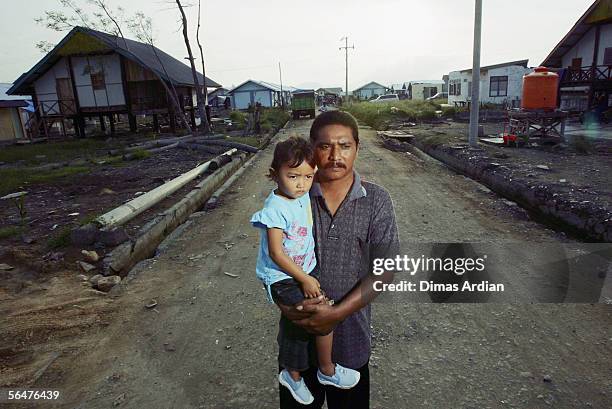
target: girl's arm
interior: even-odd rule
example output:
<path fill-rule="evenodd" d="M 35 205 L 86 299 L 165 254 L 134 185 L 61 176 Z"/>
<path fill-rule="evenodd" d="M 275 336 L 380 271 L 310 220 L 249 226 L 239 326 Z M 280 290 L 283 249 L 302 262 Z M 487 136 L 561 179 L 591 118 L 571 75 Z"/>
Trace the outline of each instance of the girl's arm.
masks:
<path fill-rule="evenodd" d="M 268 247 L 268 251 L 271 258 L 285 273 L 297 281 L 301 286 L 305 296 L 309 298 L 317 297 L 320 293 L 320 286 L 317 280 L 306 273 L 284 252 L 282 243 L 283 239 L 283 230 L 276 228 L 267 228 Z"/>

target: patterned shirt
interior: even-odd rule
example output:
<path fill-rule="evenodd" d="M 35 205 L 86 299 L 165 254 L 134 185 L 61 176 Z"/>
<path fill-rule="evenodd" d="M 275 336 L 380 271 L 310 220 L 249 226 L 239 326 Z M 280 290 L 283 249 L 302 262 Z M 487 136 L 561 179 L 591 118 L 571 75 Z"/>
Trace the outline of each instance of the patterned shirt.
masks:
<path fill-rule="evenodd" d="M 333 216 L 329 212 L 319 184 L 315 182 L 310 192 L 314 220 L 315 248 L 320 276 L 321 287 L 331 299 L 338 303 L 358 284 L 361 279 L 371 272 L 371 262 L 375 252 L 377 257 L 392 257 L 399 248 L 399 240 L 394 209 L 389 193 L 383 187 L 367 182 L 362 182 L 358 174 L 354 171 L 354 182 L 348 194 Z M 367 306 L 349 316 L 334 328 L 333 347 L 333 361 L 347 367 L 356 369 L 368 363 L 371 351 L 371 305 Z"/>
<path fill-rule="evenodd" d="M 257 277 L 263 282 L 267 290 L 270 303 L 271 301 L 270 286 L 276 282 L 290 278 L 272 259 L 269 254 L 267 232 L 267 228 L 277 228 L 283 230 L 283 250 L 305 273 L 311 273 L 316 265 L 316 259 L 314 251 L 313 222 L 309 195 L 305 194 L 297 199 L 286 199 L 271 192 L 264 204 L 263 209 L 255 213 L 250 220 L 253 226 L 260 229 L 260 246 L 256 268 Z"/>

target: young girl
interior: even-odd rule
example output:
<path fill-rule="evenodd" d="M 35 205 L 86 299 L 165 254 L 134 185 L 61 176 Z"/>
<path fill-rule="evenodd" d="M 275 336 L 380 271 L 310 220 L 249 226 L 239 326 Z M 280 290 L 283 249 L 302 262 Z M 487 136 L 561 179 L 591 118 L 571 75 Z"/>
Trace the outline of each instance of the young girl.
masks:
<path fill-rule="evenodd" d="M 277 184 L 277 188 L 271 192 L 264 204 L 264 208 L 252 215 L 251 224 L 261 229 L 260 246 L 256 270 L 258 278 L 264 283 L 270 301 L 287 305 L 294 305 L 306 298 L 314 298 L 322 294 L 316 273 L 316 261 L 312 228 L 313 224 L 310 200 L 308 192 L 312 185 L 315 171 L 314 155 L 310 142 L 298 137 L 292 137 L 276 145 L 269 176 Z M 302 404 L 311 404 L 314 399 L 300 374 L 308 368 L 308 334 L 281 315 L 278 338 L 279 348 L 279 364 L 283 369 L 279 375 L 279 383 L 288 388 L 295 400 Z M 332 362 L 332 352 L 333 332 L 325 336 L 316 336 L 316 345 L 319 368 L 316 375 L 321 384 L 334 386 L 343 389 L 353 388 L 360 380 L 360 372 L 346 368 Z"/>

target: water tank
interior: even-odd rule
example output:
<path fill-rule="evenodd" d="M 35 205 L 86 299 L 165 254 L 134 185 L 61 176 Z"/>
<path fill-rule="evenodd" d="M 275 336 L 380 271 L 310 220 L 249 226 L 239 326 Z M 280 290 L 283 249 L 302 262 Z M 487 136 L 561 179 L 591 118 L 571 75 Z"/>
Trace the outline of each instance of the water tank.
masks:
<path fill-rule="evenodd" d="M 559 77 L 556 73 L 548 71 L 547 67 L 538 67 L 531 73 L 523 76 L 523 90 L 521 108 L 529 110 L 555 110 L 557 107 L 558 83 Z"/>

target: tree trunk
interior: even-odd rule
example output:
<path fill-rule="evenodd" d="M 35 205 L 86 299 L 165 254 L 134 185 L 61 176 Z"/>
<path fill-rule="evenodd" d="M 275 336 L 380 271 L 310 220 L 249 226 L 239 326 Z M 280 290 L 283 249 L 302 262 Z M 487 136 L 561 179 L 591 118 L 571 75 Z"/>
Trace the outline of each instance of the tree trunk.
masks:
<path fill-rule="evenodd" d="M 198 21 L 196 34 L 196 38 L 198 46 L 200 51 L 202 68 L 202 74 L 204 78 L 204 82 L 206 81 L 206 74 L 204 58 L 203 53 L 203 48 L 200 42 L 199 33 L 200 29 L 201 11 L 201 0 L 198 0 Z M 205 82 L 203 88 L 203 94 L 205 105 L 206 113 L 209 114 L 208 94 L 207 87 Z M 210 124 L 208 123 L 208 127 L 210 128 Z M 207 118 L 208 120 L 208 115 Z"/>
<path fill-rule="evenodd" d="M 200 115 L 201 121 L 201 126 L 204 131 L 204 133 L 208 133 L 210 129 L 208 123 L 206 113 L 205 114 L 204 102 L 201 88 L 200 87 L 196 69 L 193 56 L 188 37 L 187 26 L 187 20 L 180 0 L 176 0 L 176 2 L 181 14 L 183 27 L 183 35 L 185 42 L 191 67 L 194 83 L 196 90 L 197 101 L 198 109 Z"/>

